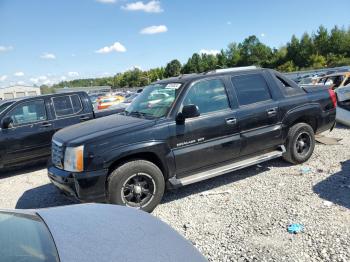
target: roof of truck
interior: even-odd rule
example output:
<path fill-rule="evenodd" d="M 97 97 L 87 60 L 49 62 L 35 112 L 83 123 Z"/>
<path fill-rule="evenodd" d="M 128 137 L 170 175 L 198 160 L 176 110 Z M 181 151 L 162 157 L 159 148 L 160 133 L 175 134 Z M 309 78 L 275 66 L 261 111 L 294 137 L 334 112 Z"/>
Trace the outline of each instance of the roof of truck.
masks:
<path fill-rule="evenodd" d="M 232 75 L 245 73 L 252 72 L 256 72 L 266 70 L 263 68 L 252 67 L 248 66 L 250 67 L 242 67 L 223 69 L 215 70 L 202 73 L 184 74 L 177 77 L 173 77 L 157 81 L 155 83 L 159 84 L 176 82 L 179 83 L 185 83 L 191 81 L 215 76 Z"/>

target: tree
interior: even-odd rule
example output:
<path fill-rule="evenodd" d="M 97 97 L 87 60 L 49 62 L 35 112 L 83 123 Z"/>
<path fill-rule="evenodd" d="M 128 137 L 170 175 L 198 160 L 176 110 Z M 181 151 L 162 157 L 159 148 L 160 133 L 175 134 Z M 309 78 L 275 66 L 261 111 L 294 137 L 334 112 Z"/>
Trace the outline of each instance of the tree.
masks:
<path fill-rule="evenodd" d="M 314 47 L 313 42 L 309 34 L 305 33 L 304 33 L 300 41 L 300 43 L 299 56 L 301 60 L 298 65 L 298 66 L 303 67 L 310 67 L 311 65 L 311 63 L 309 59 L 314 53 Z"/>
<path fill-rule="evenodd" d="M 240 50 L 237 44 L 235 43 L 231 43 L 228 45 L 228 49 L 227 49 L 225 54 L 226 56 L 226 61 L 225 61 L 228 67 L 236 67 L 239 63 L 241 57 L 240 54 Z"/>
<path fill-rule="evenodd" d="M 281 65 L 277 67 L 277 70 L 283 72 L 290 72 L 297 71 L 298 69 L 294 64 L 294 62 L 290 60 Z"/>
<path fill-rule="evenodd" d="M 166 65 L 165 72 L 165 77 L 172 77 L 177 76 L 181 74 L 181 63 L 176 59 L 174 59 Z"/>
<path fill-rule="evenodd" d="M 242 43 L 241 42 L 238 46 L 239 51 L 240 49 L 240 59 L 238 63 L 241 66 L 248 66 L 252 65 L 265 66 L 269 64 L 272 57 L 272 52 L 271 48 L 267 46 L 260 42 L 260 40 L 254 35 L 247 37 Z"/>
<path fill-rule="evenodd" d="M 313 36 L 315 48 L 317 53 L 321 55 L 326 56 L 329 52 L 329 35 L 327 29 L 323 26 L 321 25 L 318 29 L 317 33 L 314 35 Z"/>
<path fill-rule="evenodd" d="M 327 62 L 325 57 L 321 55 L 320 55 L 315 54 L 311 55 L 309 59 L 310 67 L 315 69 L 319 69 L 325 67 Z"/>

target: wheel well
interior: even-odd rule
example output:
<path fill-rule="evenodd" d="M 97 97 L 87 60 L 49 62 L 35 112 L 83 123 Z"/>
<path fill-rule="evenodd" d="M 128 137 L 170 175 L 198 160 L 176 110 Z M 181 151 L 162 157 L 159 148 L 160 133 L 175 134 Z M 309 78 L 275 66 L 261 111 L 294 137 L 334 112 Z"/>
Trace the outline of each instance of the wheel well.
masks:
<path fill-rule="evenodd" d="M 167 177 L 167 171 L 162 162 L 156 154 L 151 152 L 146 152 L 148 153 L 138 153 L 130 155 L 124 157 L 119 159 L 112 164 L 109 168 L 108 174 L 109 174 L 117 167 L 123 164 L 124 163 L 135 160 L 146 160 L 151 162 L 157 166 L 162 172 L 165 178 Z"/>
<path fill-rule="evenodd" d="M 290 126 L 293 126 L 298 123 L 305 123 L 311 126 L 315 133 L 316 133 L 317 127 L 317 121 L 316 119 L 309 116 L 305 116 L 301 117 L 297 119 L 293 122 L 292 122 Z"/>

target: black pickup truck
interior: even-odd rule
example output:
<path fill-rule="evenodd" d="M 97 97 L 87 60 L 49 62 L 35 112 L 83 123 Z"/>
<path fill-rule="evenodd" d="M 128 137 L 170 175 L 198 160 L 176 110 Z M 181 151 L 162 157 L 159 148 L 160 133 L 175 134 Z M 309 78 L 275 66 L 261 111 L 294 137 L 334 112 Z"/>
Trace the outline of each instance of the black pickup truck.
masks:
<path fill-rule="evenodd" d="M 96 118 L 115 113 L 117 110 L 94 112 L 89 96 L 84 92 L 72 92 L 70 93 L 45 95 L 33 97 L 21 98 L 13 100 L 5 100 L 0 102 L 0 169 L 8 167 L 18 166 L 37 159 L 49 158 L 51 151 L 51 138 L 56 131 L 65 127 Z"/>
<path fill-rule="evenodd" d="M 333 91 L 323 87 L 302 88 L 276 71 L 267 69 L 235 68 L 199 74 L 187 75 L 159 81 L 150 85 L 132 102 L 123 115 L 115 115 L 66 128 L 54 134 L 52 144 L 52 163 L 48 168 L 48 175 L 54 185 L 64 192 L 74 196 L 83 201 L 102 201 L 139 208 L 151 212 L 161 200 L 166 187 L 175 188 L 220 175 L 281 156 L 289 162 L 296 164 L 306 162 L 312 154 L 315 146 L 314 134 L 331 129 L 335 125 L 336 107 L 336 97 Z"/>

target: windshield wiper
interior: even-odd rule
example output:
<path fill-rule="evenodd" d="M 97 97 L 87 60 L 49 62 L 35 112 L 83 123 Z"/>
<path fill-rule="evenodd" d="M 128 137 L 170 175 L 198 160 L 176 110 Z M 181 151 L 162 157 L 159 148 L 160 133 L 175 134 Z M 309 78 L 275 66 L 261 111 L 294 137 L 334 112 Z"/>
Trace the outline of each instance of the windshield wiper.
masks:
<path fill-rule="evenodd" d="M 129 112 L 125 111 L 126 115 L 129 116 L 133 116 L 145 118 L 155 118 L 154 116 L 143 112 L 137 111 L 133 111 Z"/>

